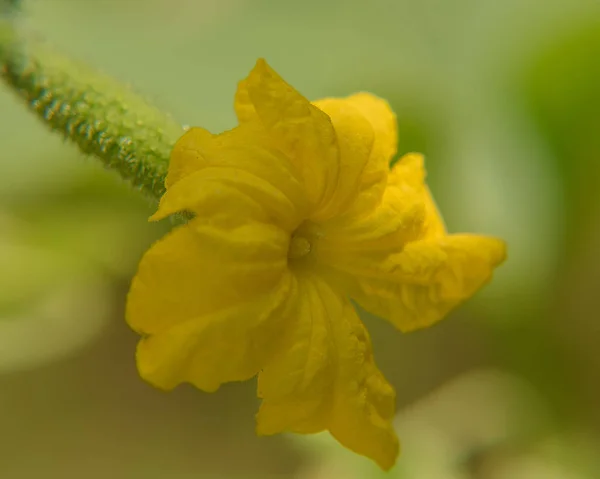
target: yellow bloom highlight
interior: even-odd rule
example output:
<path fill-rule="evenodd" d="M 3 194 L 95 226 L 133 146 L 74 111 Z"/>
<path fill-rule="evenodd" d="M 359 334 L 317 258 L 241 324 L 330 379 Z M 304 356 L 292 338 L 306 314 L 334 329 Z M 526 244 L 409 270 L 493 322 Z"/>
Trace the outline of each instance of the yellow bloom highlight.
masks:
<path fill-rule="evenodd" d="M 205 391 L 214 392 L 224 382 L 245 380 L 258 375 L 258 395 L 263 400 L 256 419 L 258 434 L 330 432 L 342 445 L 377 462 L 384 470 L 393 467 L 400 447 L 391 422 L 394 414 L 395 392 L 375 364 L 369 335 L 352 306 L 350 298 L 405 332 L 433 324 L 491 279 L 493 269 L 505 259 L 505 244 L 498 239 L 471 235 L 448 235 L 426 183 L 422 156 L 407 154 L 389 171 L 390 161 L 396 151 L 397 137 L 395 116 L 386 102 L 366 93 L 310 103 L 275 73 L 262 59 L 239 86 L 234 102 L 240 126 L 216 136 L 200 128 L 190 129 L 173 149 L 165 193 L 153 221 L 185 210 L 195 217 L 152 246 L 142 259 L 129 293 L 126 316 L 131 327 L 143 335 L 137 350 L 137 366 L 142 377 L 159 388 L 170 389 L 186 381 Z"/>

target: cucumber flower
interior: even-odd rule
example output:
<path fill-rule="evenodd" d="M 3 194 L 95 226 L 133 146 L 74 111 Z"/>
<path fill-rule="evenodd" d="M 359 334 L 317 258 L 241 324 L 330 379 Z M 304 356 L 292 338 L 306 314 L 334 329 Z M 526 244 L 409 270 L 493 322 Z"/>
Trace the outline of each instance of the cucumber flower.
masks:
<path fill-rule="evenodd" d="M 240 125 L 216 136 L 201 128 L 192 128 L 179 139 L 172 152 L 165 193 L 151 221 L 189 211 L 194 217 L 154 244 L 143 257 L 128 296 L 126 318 L 131 327 L 142 335 L 136 352 L 139 375 L 158 388 L 171 389 L 185 381 L 206 392 L 214 392 L 225 382 L 248 380 L 258 375 L 258 396 L 263 400 L 257 415 L 257 434 L 329 432 L 344 446 L 377 462 L 384 470 L 394 466 L 400 447 L 392 424 L 396 394 L 375 363 L 370 338 L 351 300 L 405 332 L 433 325 L 491 279 L 493 269 L 505 259 L 505 244 L 498 239 L 468 234 L 448 234 L 425 182 L 423 159 L 419 154 L 406 154 L 389 169 L 398 144 L 395 116 L 386 102 L 368 93 L 309 102 L 260 59 L 247 78 L 239 83 L 234 105 Z"/>

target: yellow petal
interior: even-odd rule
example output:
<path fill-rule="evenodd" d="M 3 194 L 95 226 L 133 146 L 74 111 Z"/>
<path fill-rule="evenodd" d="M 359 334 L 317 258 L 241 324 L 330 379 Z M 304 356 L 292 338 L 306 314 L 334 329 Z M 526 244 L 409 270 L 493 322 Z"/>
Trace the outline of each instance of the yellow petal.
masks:
<path fill-rule="evenodd" d="M 308 198 L 313 210 L 318 209 L 330 200 L 335 191 L 340 171 L 339 154 L 335 132 L 328 116 L 312 104 L 286 82 L 262 60 L 259 60 L 247 78 L 239 84 L 235 104 L 241 123 L 259 121 L 271 137 L 272 141 L 292 162 L 302 181 Z"/>
<path fill-rule="evenodd" d="M 392 168 L 382 202 L 371 214 L 357 218 L 339 218 L 322 225 L 322 236 L 314 250 L 320 261 L 331 269 L 330 274 L 366 309 L 389 320 L 404 332 L 428 326 L 443 318 L 450 310 L 471 296 L 491 278 L 493 269 L 505 260 L 505 244 L 497 239 L 470 235 L 458 235 L 448 236 L 442 219 L 426 184 L 422 155 L 408 153 Z"/>
<path fill-rule="evenodd" d="M 366 309 L 391 321 L 396 327 L 405 332 L 430 326 L 444 317 L 448 312 L 473 295 L 492 278 L 493 270 L 506 259 L 506 248 L 504 242 L 495 238 L 471 235 L 451 235 L 430 238 L 409 243 L 401 252 L 389 256 L 386 261 L 372 264 L 370 269 L 363 263 L 360 271 L 345 271 L 354 278 L 345 277 L 345 282 L 350 287 L 353 298 Z"/>
<path fill-rule="evenodd" d="M 207 391 L 214 391 L 222 382 L 247 379 L 256 374 L 279 344 L 277 338 L 283 331 L 285 310 L 295 296 L 296 282 L 287 267 L 288 235 L 276 227 L 250 221 L 239 224 L 214 223 L 198 218 L 175 230 L 151 247 L 142 259 L 128 296 L 126 318 L 131 327 L 146 336 L 140 342 L 137 355 L 138 368 L 142 377 L 158 387 L 169 389 L 186 380 Z"/>
<path fill-rule="evenodd" d="M 167 181 L 168 190 L 161 200 L 159 210 L 152 219 L 160 219 L 177 211 L 188 210 L 200 216 L 217 215 L 245 221 L 249 216 L 263 222 L 273 222 L 287 230 L 293 230 L 306 215 L 307 201 L 301 184 L 294 174 L 293 167 L 287 158 L 270 145 L 264 131 L 251 125 L 244 125 L 219 135 L 213 135 L 200 128 L 192 128 L 176 144 L 171 157 L 171 164 Z"/>
<path fill-rule="evenodd" d="M 144 379 L 159 388 L 170 389 L 183 382 L 188 382 L 205 391 L 212 392 L 225 382 L 246 380 L 256 375 L 280 347 L 279 338 L 284 331 L 291 310 L 296 303 L 297 284 L 293 275 L 288 273 L 272 291 L 254 297 L 243 303 L 236 303 L 212 313 L 195 317 L 142 339 L 138 345 L 136 358 L 139 372 Z"/>
<path fill-rule="evenodd" d="M 344 446 L 377 462 L 384 469 L 392 468 L 398 454 L 399 445 L 391 423 L 394 412 L 395 393 L 376 366 L 372 355 L 370 339 L 367 332 L 350 303 L 331 290 L 327 284 L 315 277 L 301 277 L 299 287 L 299 300 L 296 320 L 289 324 L 287 335 L 282 339 L 285 345 L 259 375 L 258 389 L 263 401 L 257 417 L 257 433 L 262 434 L 273 434 L 284 431 L 310 433 L 327 430 Z"/>
<path fill-rule="evenodd" d="M 310 217 L 313 222 L 321 222 L 330 218 L 339 216 L 358 203 L 360 208 L 369 211 L 379 201 L 384 188 L 388 173 L 387 162 L 381 156 L 377 157 L 374 153 L 375 137 L 372 126 L 362 114 L 348 99 L 324 99 L 313 103 L 331 118 L 336 134 L 339 146 L 341 167 L 334 195 L 330 197 L 329 201 Z M 382 165 L 377 179 L 371 178 L 374 167 L 371 163 L 378 163 Z M 358 198 L 363 194 L 372 200 L 365 202 L 365 198 Z M 372 188 L 376 189 L 377 193 L 365 191 Z"/>
<path fill-rule="evenodd" d="M 335 218 L 321 225 L 323 239 L 318 243 L 319 254 L 323 262 L 332 264 L 345 263 L 354 264 L 365 259 L 371 262 L 381 261 L 391 253 L 399 251 L 405 243 L 425 236 L 429 224 L 438 232 L 442 221 L 424 184 L 425 172 L 423 166 L 423 159 L 421 155 L 411 154 L 402 158 L 391 171 L 383 197 L 377 208 L 359 217 L 343 216 Z M 376 257 L 369 256 L 364 259 L 361 255 L 377 253 Z"/>
<path fill-rule="evenodd" d="M 425 182 L 426 174 L 423 155 L 416 153 L 410 153 L 405 155 L 395 164 L 390 173 L 389 184 L 392 187 L 404 189 L 411 188 L 416 191 L 419 201 L 423 201 L 425 210 L 424 229 L 425 236 L 438 236 L 446 234 L 446 227 L 431 192 Z"/>
<path fill-rule="evenodd" d="M 381 158 L 380 162 L 385 162 L 388 168 L 391 160 L 396 153 L 398 140 L 396 115 L 386 101 L 371 94 L 365 92 L 352 95 L 343 99 L 359 110 L 362 115 L 368 120 L 375 134 L 375 142 L 373 156 L 377 158 Z M 373 165 L 374 170 L 378 171 L 380 165 Z"/>
<path fill-rule="evenodd" d="M 340 205 L 337 212 L 354 217 L 372 209 L 380 202 L 387 182 L 390 161 L 396 152 L 397 144 L 397 130 L 396 117 L 386 101 L 368 93 L 358 93 L 345 98 L 326 98 L 313 103 L 326 113 L 331 119 L 337 134 L 343 168 L 340 173 L 340 179 L 336 193 L 336 202 L 329 207 Z M 346 206 L 348 198 L 352 200 L 350 211 Z"/>
<path fill-rule="evenodd" d="M 238 83 L 234 99 L 234 109 L 239 123 L 241 124 L 249 122 L 253 122 L 260 121 L 249 93 L 248 84 L 248 78 L 242 80 Z"/>
<path fill-rule="evenodd" d="M 180 323 L 212 313 L 233 305 L 249 301 L 254 297 L 266 294 L 276 287 L 287 272 L 287 251 L 289 240 L 288 235 L 274 226 L 249 221 L 228 224 L 216 217 L 213 223 L 198 218 L 176 229 L 153 245 L 144 255 L 131 285 L 126 308 L 126 319 L 133 329 L 144 334 L 155 334 L 169 329 Z"/>
<path fill-rule="evenodd" d="M 202 156 L 202 151 L 198 149 L 197 145 L 203 145 L 212 141 L 213 135 L 209 132 L 201 128 L 191 128 L 176 142 L 170 156 L 169 168 L 165 183 L 166 189 L 170 188 L 181 179 L 198 170 L 206 166 L 207 160 Z"/>
<path fill-rule="evenodd" d="M 281 148 L 296 164 L 312 202 L 313 210 L 309 220 L 319 222 L 345 213 L 355 217 L 372 209 L 380 202 L 386 183 L 390 161 L 396 150 L 397 130 L 395 116 L 386 102 L 368 93 L 362 93 L 339 99 L 329 98 L 310 103 L 283 80 L 261 60 L 247 79 L 239 83 L 235 99 L 235 107 L 240 123 L 261 122 Z"/>

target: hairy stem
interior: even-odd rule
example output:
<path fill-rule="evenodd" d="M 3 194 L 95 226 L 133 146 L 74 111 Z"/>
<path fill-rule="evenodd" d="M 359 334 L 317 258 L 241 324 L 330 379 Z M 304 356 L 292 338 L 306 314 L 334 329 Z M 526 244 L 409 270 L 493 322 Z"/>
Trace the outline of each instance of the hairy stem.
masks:
<path fill-rule="evenodd" d="M 0 0 L 0 75 L 5 84 L 20 96 L 34 113 L 50 128 L 76 144 L 82 152 L 96 156 L 109 168 L 117 171 L 122 177 L 154 198 L 160 198 L 165 191 L 164 182 L 173 145 L 183 133 L 183 127 L 124 85 L 86 66 L 57 53 L 39 41 L 25 37 L 14 24 L 14 12 L 10 9 L 18 3 L 13 0 Z"/>

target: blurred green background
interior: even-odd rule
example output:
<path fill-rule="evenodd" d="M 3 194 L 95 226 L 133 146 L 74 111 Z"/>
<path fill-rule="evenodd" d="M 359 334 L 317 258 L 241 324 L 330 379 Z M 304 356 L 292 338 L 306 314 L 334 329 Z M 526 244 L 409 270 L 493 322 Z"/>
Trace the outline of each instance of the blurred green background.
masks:
<path fill-rule="evenodd" d="M 232 103 L 236 82 L 247 74 L 257 57 L 265 57 L 277 71 L 309 98 L 344 95 L 364 89 L 388 99 L 398 114 L 401 152 L 419 150 L 427 156 L 429 181 L 451 231 L 471 231 L 501 236 L 509 242 L 509 259 L 490 286 L 436 327 L 408 335 L 397 334 L 387 322 L 362 314 L 373 336 L 376 359 L 399 393 L 397 426 L 404 449 L 397 467 L 386 476 L 365 459 L 351 455 L 326 436 L 258 438 L 254 436 L 255 383 L 231 384 L 211 396 L 184 386 L 169 394 L 154 390 L 137 377 L 133 355 L 137 338 L 123 322 L 124 295 L 141 254 L 169 226 L 145 223 L 154 208 L 118 178 L 47 131 L 5 87 L 0 87 L 0 471 L 1 479 L 131 479 L 245 478 L 362 479 L 389 477 L 408 479 L 595 479 L 600 477 L 600 172 L 600 3 L 596 0 L 306 0 L 302 2 L 263 0 L 32 0 L 25 5 L 28 27 L 67 53 L 131 85 L 184 124 L 201 125 L 215 132 L 235 126 Z"/>

